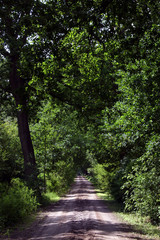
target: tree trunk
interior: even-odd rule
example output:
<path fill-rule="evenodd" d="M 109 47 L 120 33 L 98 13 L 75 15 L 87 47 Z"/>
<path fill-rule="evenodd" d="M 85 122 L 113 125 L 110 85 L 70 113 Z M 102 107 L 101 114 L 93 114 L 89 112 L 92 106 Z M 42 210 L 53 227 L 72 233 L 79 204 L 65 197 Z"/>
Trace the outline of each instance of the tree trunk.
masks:
<path fill-rule="evenodd" d="M 25 109 L 19 110 L 18 111 L 17 115 L 18 119 L 18 125 L 19 135 L 21 143 L 21 145 L 24 157 L 24 170 L 26 179 L 34 174 L 34 172 L 32 172 L 36 170 L 35 165 L 36 167 L 36 165 L 34 153 L 32 142 L 30 134 L 27 111 Z M 25 107 L 27 107 L 23 105 L 23 109 Z M 16 104 L 17 106 L 17 103 Z"/>
<path fill-rule="evenodd" d="M 36 166 L 34 151 L 30 134 L 29 126 L 28 121 L 28 116 L 26 100 L 25 85 L 25 80 L 20 77 L 18 73 L 17 60 L 18 62 L 18 56 L 14 56 L 12 57 L 11 58 L 11 65 L 10 80 L 11 90 L 13 95 L 15 99 L 17 109 L 18 127 L 20 140 L 23 154 L 24 158 L 24 170 L 25 178 L 29 185 L 33 185 L 34 188 L 36 183 L 35 181 L 37 177 Z"/>

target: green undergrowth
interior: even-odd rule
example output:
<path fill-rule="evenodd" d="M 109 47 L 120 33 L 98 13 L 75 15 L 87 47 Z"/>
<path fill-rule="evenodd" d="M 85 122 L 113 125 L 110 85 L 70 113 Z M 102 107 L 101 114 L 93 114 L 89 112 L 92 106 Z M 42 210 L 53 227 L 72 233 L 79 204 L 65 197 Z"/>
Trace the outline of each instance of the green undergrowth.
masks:
<path fill-rule="evenodd" d="M 6 184 L 7 185 L 1 184 L 0 187 L 0 196 L 1 194 L 0 201 L 0 230 L 2 230 L 7 227 L 23 221 L 26 217 L 35 212 L 36 212 L 38 205 L 39 205 L 36 197 L 34 194 L 33 190 L 29 189 L 21 180 L 17 178 L 18 179 L 14 178 L 10 184 L 10 186 Z"/>
<path fill-rule="evenodd" d="M 22 219 L 22 221 L 11 225 L 11 226 L 6 227 L 1 229 L 0 234 L 0 239 L 4 237 L 8 237 L 9 240 L 11 236 L 11 235 L 16 232 L 20 232 L 19 233 L 31 226 L 32 223 L 35 222 L 35 221 L 37 217 L 37 213 L 35 213 L 37 212 L 33 213 L 25 217 L 25 219 Z"/>
<path fill-rule="evenodd" d="M 112 196 L 107 192 L 104 192 L 98 189 L 96 189 L 97 195 L 102 199 L 106 201 L 108 207 L 126 222 L 130 224 L 136 232 L 137 231 L 144 235 L 151 240 L 151 239 L 154 240 L 154 239 L 159 240 L 160 238 L 160 226 L 155 226 L 150 223 L 149 217 L 143 217 L 138 214 L 134 213 L 127 213 L 123 211 L 123 205 L 120 203 L 116 202 Z"/>
<path fill-rule="evenodd" d="M 20 220 L 22 221 L 17 221 L 13 224 L 14 223 L 4 226 L 1 225 L 0 231 L 0 235 L 5 236 L 3 237 L 7 236 L 9 238 L 11 233 L 18 230 L 20 232 L 24 230 L 30 226 L 37 218 L 40 212 L 43 211 L 44 207 L 46 207 L 54 203 L 55 203 L 60 200 L 60 196 L 57 193 L 53 192 L 45 192 L 47 193 L 43 193 L 41 198 L 39 206 L 35 212 L 27 215 Z"/>

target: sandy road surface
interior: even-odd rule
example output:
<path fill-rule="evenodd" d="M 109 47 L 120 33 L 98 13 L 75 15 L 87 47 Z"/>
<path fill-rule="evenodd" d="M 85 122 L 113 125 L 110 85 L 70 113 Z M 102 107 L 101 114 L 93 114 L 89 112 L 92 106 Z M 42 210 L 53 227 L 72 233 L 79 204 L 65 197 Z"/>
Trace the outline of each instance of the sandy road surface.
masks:
<path fill-rule="evenodd" d="M 141 240 L 145 239 L 136 234 L 132 233 L 130 229 L 126 224 L 122 223 L 111 213 L 102 200 L 97 197 L 91 183 L 81 176 L 76 178 L 75 183 L 72 189 L 69 194 L 64 197 L 61 201 L 47 212 L 46 215 L 37 225 L 22 236 L 18 236 L 10 239 L 15 239 L 22 240 L 26 239 L 33 240 L 82 240 L 132 240 L 136 239 Z"/>

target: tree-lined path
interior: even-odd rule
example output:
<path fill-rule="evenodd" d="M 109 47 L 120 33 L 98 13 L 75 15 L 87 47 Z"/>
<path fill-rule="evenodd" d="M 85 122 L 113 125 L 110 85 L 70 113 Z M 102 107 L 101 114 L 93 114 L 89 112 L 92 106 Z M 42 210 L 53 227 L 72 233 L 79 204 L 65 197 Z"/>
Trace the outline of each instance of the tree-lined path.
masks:
<path fill-rule="evenodd" d="M 72 184 L 77 173 L 87 174 L 104 193 L 110 193 L 115 201 L 123 205 L 125 210 L 131 218 L 136 217 L 135 225 L 152 238 L 159 236 L 160 212 L 160 65 L 160 0 L 140 0 L 80 0 L 76 1 L 68 0 L 0 0 L 0 151 L 0 232 L 4 233 L 18 224 L 25 221 L 30 214 L 36 212 L 38 205 L 42 208 L 59 197 L 64 196 Z M 73 196 L 69 195 L 61 201 L 57 208 L 57 212 L 53 209 L 46 219 L 51 224 L 46 223 L 41 235 L 33 235 L 32 238 L 46 239 L 51 236 L 57 238 L 99 238 L 113 236 L 120 238 L 122 228 L 118 226 L 110 229 L 110 218 L 102 223 L 103 214 L 95 209 L 100 200 L 94 200 L 95 195 L 91 192 L 85 193 L 75 190 L 84 180 L 77 179 Z M 55 224 L 55 219 L 60 218 L 63 222 Z M 49 233 L 48 228 L 52 228 L 51 235 L 45 236 Z M 83 183 L 82 187 L 87 189 L 88 184 Z M 125 233 L 125 240 L 130 234 Z"/>
<path fill-rule="evenodd" d="M 58 204 L 45 213 L 45 217 L 43 219 L 40 223 L 23 233 L 21 236 L 17 234 L 10 239 L 26 240 L 24 239 L 37 240 L 50 240 L 54 239 L 59 240 L 100 240 L 135 240 L 144 240 L 144 238 L 133 232 L 130 227 L 126 224 L 121 222 L 107 207 L 104 203 L 104 201 L 99 199 L 96 194 L 94 189 L 90 182 L 83 177 L 80 176 L 75 179 L 75 182 L 69 194 L 62 198 Z"/>

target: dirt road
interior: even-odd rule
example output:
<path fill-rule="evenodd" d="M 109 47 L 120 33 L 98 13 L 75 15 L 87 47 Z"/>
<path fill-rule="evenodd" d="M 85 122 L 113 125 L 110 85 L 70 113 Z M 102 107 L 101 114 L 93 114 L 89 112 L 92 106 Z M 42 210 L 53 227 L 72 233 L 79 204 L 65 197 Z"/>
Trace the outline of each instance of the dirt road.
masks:
<path fill-rule="evenodd" d="M 95 193 L 94 189 L 89 181 L 84 178 L 80 176 L 76 178 L 75 183 L 72 189 L 69 194 L 64 197 L 59 203 L 48 211 L 47 212 L 45 217 L 35 226 L 24 235 L 16 237 L 15 239 L 43 240 L 105 240 L 145 240 L 142 238 L 138 235 L 133 233 L 130 229 L 126 224 L 120 222 L 115 216 L 106 206 L 103 201 L 98 198 Z"/>

